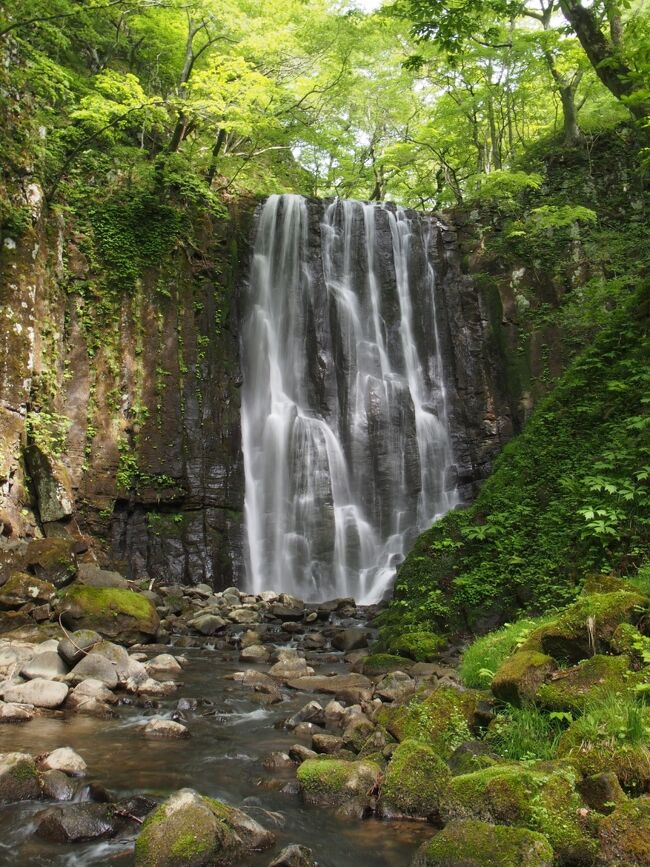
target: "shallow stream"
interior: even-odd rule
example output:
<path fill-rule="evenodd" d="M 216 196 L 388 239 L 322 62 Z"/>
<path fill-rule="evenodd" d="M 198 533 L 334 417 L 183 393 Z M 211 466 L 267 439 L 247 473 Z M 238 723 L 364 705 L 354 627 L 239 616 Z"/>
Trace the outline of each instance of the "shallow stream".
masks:
<path fill-rule="evenodd" d="M 22 751 L 35 755 L 70 745 L 88 764 L 88 781 L 103 785 L 117 798 L 139 793 L 162 798 L 173 791 L 186 786 L 244 809 L 277 835 L 277 851 L 292 842 L 310 846 L 320 867 L 407 867 L 417 846 L 434 832 L 430 825 L 414 822 L 358 821 L 339 819 L 327 811 L 305 808 L 298 794 L 281 790 L 295 779 L 295 769 L 267 771 L 261 761 L 272 750 L 287 750 L 297 739 L 295 734 L 275 726 L 312 698 L 326 702 L 330 697 L 289 691 L 289 699 L 268 707 L 260 706 L 251 690 L 224 678 L 228 673 L 251 667 L 233 660 L 232 654 L 216 650 L 181 650 L 187 660 L 178 691 L 158 708 L 118 706 L 115 718 L 105 721 L 73 714 L 62 718 L 37 718 L 25 724 L 1 726 L 1 752 Z M 133 865 L 133 838 L 81 844 L 55 844 L 44 842 L 33 835 L 35 814 L 53 803 L 40 801 L 3 807 L 0 811 L 0 865 L 27 867 L 85 867 L 89 865 Z M 192 732 L 189 740 L 147 741 L 138 729 L 150 717 L 171 716 L 180 698 L 198 698 L 197 711 L 184 711 L 182 720 Z M 265 867 L 273 859 L 270 851 L 246 859 L 246 867 Z M 318 674 L 345 670 L 344 665 L 321 665 Z"/>

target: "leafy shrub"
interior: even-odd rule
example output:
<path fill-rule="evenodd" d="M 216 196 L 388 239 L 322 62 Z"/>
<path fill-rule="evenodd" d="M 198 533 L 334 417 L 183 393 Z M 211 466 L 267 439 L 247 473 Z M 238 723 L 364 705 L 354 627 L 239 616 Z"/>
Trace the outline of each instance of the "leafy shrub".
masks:
<path fill-rule="evenodd" d="M 485 739 L 498 754 L 510 760 L 548 760 L 554 757 L 560 737 L 564 727 L 564 714 L 555 713 L 547 714 L 531 704 L 520 708 L 510 706 L 497 716 L 490 726 Z"/>

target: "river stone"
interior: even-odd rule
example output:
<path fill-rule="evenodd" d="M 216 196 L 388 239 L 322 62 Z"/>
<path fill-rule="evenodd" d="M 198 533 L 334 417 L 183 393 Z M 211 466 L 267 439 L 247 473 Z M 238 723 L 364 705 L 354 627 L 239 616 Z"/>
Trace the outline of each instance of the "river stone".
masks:
<path fill-rule="evenodd" d="M 54 842 L 63 843 L 79 842 L 96 839 L 111 837 L 116 833 L 118 822 L 111 804 L 84 803 L 50 807 L 36 815 L 36 833 L 38 837 Z"/>
<path fill-rule="evenodd" d="M 268 661 L 270 653 L 263 645 L 251 645 L 242 649 L 240 653 L 240 660 L 243 662 L 251 662 L 264 663 Z"/>
<path fill-rule="evenodd" d="M 20 673 L 24 677 L 28 679 L 41 678 L 48 680 L 52 680 L 64 677 L 68 672 L 68 667 L 56 651 L 47 651 L 38 654 L 23 666 Z"/>
<path fill-rule="evenodd" d="M 343 738 L 332 734 L 322 733 L 315 733 L 312 737 L 312 749 L 318 754 L 323 754 L 332 755 L 340 751 L 344 746 Z"/>
<path fill-rule="evenodd" d="M 381 777 L 381 768 L 375 763 L 368 761 L 345 761 L 329 758 L 309 759 L 301 764 L 297 772 L 297 779 L 300 784 L 302 797 L 306 804 L 310 806 L 335 808 L 338 813 L 347 817 L 361 818 L 375 806 L 375 793 Z"/>
<path fill-rule="evenodd" d="M 410 867 L 485 867 L 489 865 L 507 865 L 511 867 L 552 867 L 554 862 L 552 849 L 548 841 L 542 834 L 525 829 L 491 825 L 477 820 L 453 821 L 433 838 L 422 845 L 411 863 Z"/>
<path fill-rule="evenodd" d="M 96 631 L 83 629 L 72 633 L 58 643 L 58 653 L 68 665 L 73 666 L 83 659 L 87 652 L 95 645 L 102 641 L 102 637 Z"/>
<path fill-rule="evenodd" d="M 241 859 L 248 852 L 266 848 L 274 844 L 274 836 L 240 811 L 214 800 L 202 796 L 192 789 L 183 789 L 170 796 L 144 823 L 135 845 L 135 867 L 204 867 L 215 864 L 225 865 Z"/>
<path fill-rule="evenodd" d="M 11 686 L 4 690 L 4 701 L 30 705 L 51 709 L 59 707 L 66 699 L 68 692 L 68 686 L 59 682 L 46 680 L 42 678 L 36 678 L 26 683 Z"/>
<path fill-rule="evenodd" d="M 105 637 L 115 639 L 122 644 L 130 645 L 141 642 L 151 642 L 155 637 L 160 624 L 159 617 L 153 604 L 139 593 L 119 588 L 101 588 L 75 583 L 64 590 L 58 604 L 63 624 L 68 628 L 78 629 L 85 628 L 94 629 Z"/>
<path fill-rule="evenodd" d="M 10 753 L 0 754 L 0 803 L 8 803 L 18 801 L 39 799 L 41 793 L 37 769 L 33 757 L 25 753 L 14 752 Z"/>
<path fill-rule="evenodd" d="M 34 715 L 31 711 L 21 705 L 3 702 L 0 702 L 0 724 L 5 723 L 15 723 L 26 722 L 32 720 Z"/>
<path fill-rule="evenodd" d="M 68 676 L 68 680 L 72 683 L 76 684 L 89 678 L 100 681 L 106 685 L 109 689 L 114 689 L 118 684 L 118 676 L 114 664 L 104 656 L 99 654 L 89 654 L 80 661 L 72 670 Z"/>
<path fill-rule="evenodd" d="M 60 801 L 71 801 L 75 795 L 77 790 L 77 786 L 64 772 L 57 770 L 49 770 L 41 775 L 41 786 L 43 796 L 50 799 Z"/>
<path fill-rule="evenodd" d="M 42 767 L 46 770 L 58 770 L 72 776 L 85 776 L 87 769 L 86 761 L 69 747 L 63 747 L 55 750 L 48 754 L 41 762 Z"/>
<path fill-rule="evenodd" d="M 294 744 L 289 751 L 289 756 L 294 762 L 301 763 L 309 759 L 317 758 L 318 754 L 313 750 L 301 744 Z"/>
<path fill-rule="evenodd" d="M 338 650 L 346 652 L 361 648 L 365 648 L 368 644 L 368 631 L 360 627 L 350 627 L 336 633 L 332 640 L 332 645 Z"/>
<path fill-rule="evenodd" d="M 293 689 L 309 692 L 327 693 L 336 695 L 346 690 L 354 689 L 367 690 L 372 689 L 372 683 L 368 678 L 360 674 L 350 673 L 348 674 L 302 676 L 289 680 L 287 685 Z"/>
<path fill-rule="evenodd" d="M 284 722 L 284 728 L 291 730 L 295 729 L 301 722 L 310 722 L 320 726 L 324 725 L 325 721 L 325 712 L 322 706 L 317 701 L 313 700 L 306 704 Z"/>
<path fill-rule="evenodd" d="M 261 619 L 260 614 L 258 611 L 252 608 L 235 608 L 228 613 L 228 617 L 231 622 L 242 624 L 247 624 L 258 623 Z"/>
<path fill-rule="evenodd" d="M 87 564 L 83 563 L 79 565 L 78 580 L 81 583 L 92 587 L 103 588 L 115 588 L 128 589 L 129 585 L 127 580 L 119 573 L 115 571 L 104 570 L 93 564 Z"/>
<path fill-rule="evenodd" d="M 194 618 L 187 623 L 189 627 L 203 635 L 210 636 L 224 629 L 227 625 L 227 621 L 217 615 L 205 613 Z"/>
<path fill-rule="evenodd" d="M 102 681 L 93 678 L 89 678 L 80 682 L 72 691 L 68 697 L 68 703 L 73 698 L 76 704 L 86 698 L 92 698 L 103 702 L 112 703 L 117 702 L 117 698 L 111 691 Z"/>
<path fill-rule="evenodd" d="M 269 863 L 268 867 L 316 867 L 316 863 L 314 859 L 312 850 L 304 846 L 296 844 L 292 844 L 281 851 L 278 856 Z"/>
<path fill-rule="evenodd" d="M 153 719 L 145 725 L 142 731 L 146 738 L 171 739 L 188 738 L 190 733 L 186 726 L 174 721 L 165 719 Z"/>
<path fill-rule="evenodd" d="M 22 572 L 14 572 L 0 589 L 0 609 L 16 609 L 27 603 L 48 603 L 54 600 L 56 593 L 56 589 L 53 584 Z"/>
<path fill-rule="evenodd" d="M 168 653 L 163 653 L 154 657 L 146 663 L 144 667 L 149 674 L 164 673 L 180 673 L 183 669 L 175 657 Z"/>
<path fill-rule="evenodd" d="M 374 691 L 374 695 L 378 697 L 383 701 L 392 702 L 402 700 L 415 691 L 416 687 L 415 681 L 406 673 L 402 671 L 394 671 L 385 675 L 377 684 Z"/>

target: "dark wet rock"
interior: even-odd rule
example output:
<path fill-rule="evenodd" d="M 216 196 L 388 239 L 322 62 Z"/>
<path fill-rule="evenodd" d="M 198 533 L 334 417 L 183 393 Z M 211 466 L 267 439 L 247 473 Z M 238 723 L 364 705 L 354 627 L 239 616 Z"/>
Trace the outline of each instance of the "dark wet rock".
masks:
<path fill-rule="evenodd" d="M 70 538 L 48 538 L 32 541 L 27 547 L 24 557 L 25 566 L 32 571 L 39 577 L 51 583 L 57 588 L 63 587 L 71 582 L 77 574 L 76 552 L 78 547 L 78 542 Z"/>
<path fill-rule="evenodd" d="M 266 830 L 243 812 L 201 795 L 189 788 L 175 793 L 156 810 L 151 815 L 144 824 L 136 841 L 135 852 L 136 867 L 184 867 L 190 863 L 193 867 L 201 867 L 214 864 L 227 865 L 241 859 L 246 853 L 267 848 L 274 844 L 274 835 Z"/>
<path fill-rule="evenodd" d="M 589 807 L 604 815 L 611 813 L 617 805 L 624 803 L 627 798 L 614 772 L 603 772 L 580 780 L 577 784 L 577 789 L 585 802 Z"/>
<path fill-rule="evenodd" d="M 317 701 L 310 701 L 290 717 L 284 723 L 284 727 L 289 730 L 295 729 L 297 725 L 303 722 L 309 722 L 322 727 L 325 723 L 325 712 L 322 706 Z"/>
<path fill-rule="evenodd" d="M 97 631 L 83 629 L 72 633 L 58 643 L 58 653 L 68 665 L 73 666 L 83 659 L 87 652 L 95 645 L 102 641 L 102 638 Z"/>
<path fill-rule="evenodd" d="M 281 851 L 278 856 L 269 863 L 268 867 L 316 867 L 316 862 L 314 859 L 312 850 L 304 846 L 296 844 L 292 844 Z"/>
<path fill-rule="evenodd" d="M 485 867 L 489 864 L 513 867 L 552 867 L 554 862 L 553 851 L 547 839 L 541 834 L 525 829 L 497 826 L 474 820 L 452 822 L 433 838 L 422 845 L 411 863 L 410 867 Z"/>
<path fill-rule="evenodd" d="M 318 753 L 301 744 L 294 744 L 289 751 L 289 756 L 294 762 L 301 763 L 306 760 L 316 758 Z"/>
<path fill-rule="evenodd" d="M 315 733 L 312 737 L 312 749 L 318 754 L 325 754 L 332 755 L 344 748 L 344 743 L 343 738 L 331 734 L 323 733 Z"/>
<path fill-rule="evenodd" d="M 70 801 L 74 798 L 77 791 L 77 785 L 68 775 L 61 771 L 57 770 L 49 770 L 41 775 L 41 782 L 42 794 L 46 798 L 58 801 Z"/>
<path fill-rule="evenodd" d="M 51 842 L 66 843 L 78 842 L 111 837 L 116 833 L 118 820 L 114 813 L 112 805 L 90 803 L 51 807 L 37 814 L 36 819 L 36 835 Z"/>
<path fill-rule="evenodd" d="M 47 652 L 37 654 L 28 662 L 23 666 L 20 672 L 22 676 L 28 679 L 41 678 L 48 680 L 65 677 L 68 672 L 68 667 L 56 651 L 45 651 Z"/>
<path fill-rule="evenodd" d="M 12 685 L 4 690 L 4 701 L 31 705 L 50 709 L 59 707 L 66 699 L 68 692 L 68 686 L 61 683 L 40 678 L 36 678 L 26 683 Z"/>
<path fill-rule="evenodd" d="M 33 756 L 25 753 L 14 752 L 12 753 L 0 754 L 0 803 L 8 803 L 12 802 L 38 799 L 41 794 L 38 774 Z"/>

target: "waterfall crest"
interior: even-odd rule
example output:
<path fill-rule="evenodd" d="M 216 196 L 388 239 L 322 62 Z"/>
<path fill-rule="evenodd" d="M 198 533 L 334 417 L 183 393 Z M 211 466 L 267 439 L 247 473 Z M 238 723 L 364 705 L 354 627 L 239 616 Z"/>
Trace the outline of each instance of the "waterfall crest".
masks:
<path fill-rule="evenodd" d="M 247 578 L 250 591 L 275 590 L 312 600 L 351 595 L 365 605 L 379 600 L 390 586 L 396 569 L 416 534 L 458 503 L 436 314 L 434 248 L 437 224 L 430 218 L 394 206 L 339 200 L 315 204 L 295 195 L 270 196 L 259 213 L 242 332 L 242 428 L 245 474 L 245 513 L 248 548 Z"/>

